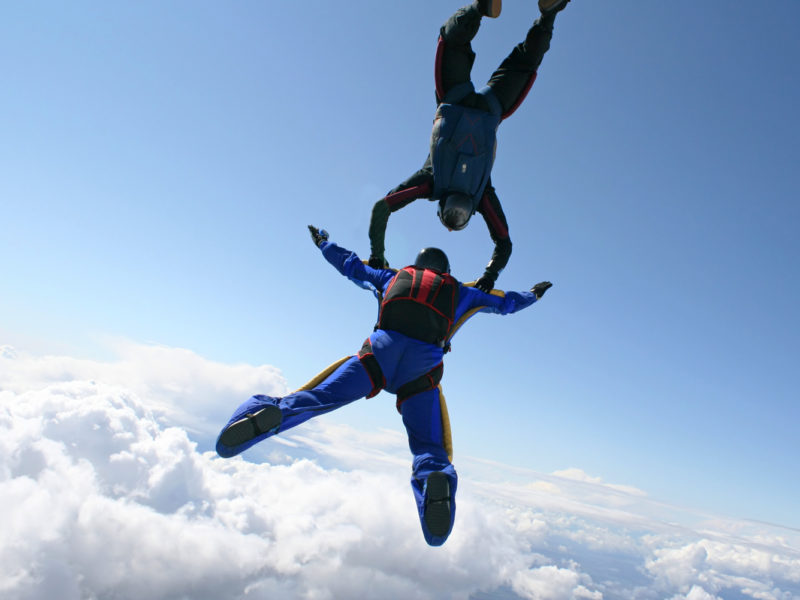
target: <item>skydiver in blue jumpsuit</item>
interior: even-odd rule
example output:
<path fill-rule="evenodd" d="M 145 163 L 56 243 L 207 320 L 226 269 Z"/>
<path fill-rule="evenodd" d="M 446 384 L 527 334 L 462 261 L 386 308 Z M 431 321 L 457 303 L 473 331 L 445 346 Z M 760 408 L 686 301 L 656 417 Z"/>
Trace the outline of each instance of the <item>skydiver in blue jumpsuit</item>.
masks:
<path fill-rule="evenodd" d="M 462 323 L 478 311 L 506 315 L 527 308 L 539 299 L 552 284 L 543 281 L 528 291 L 487 294 L 473 287 L 462 285 L 449 274 L 449 263 L 444 251 L 428 247 L 419 253 L 414 264 L 399 271 L 368 267 L 356 254 L 328 241 L 327 233 L 309 225 L 313 240 L 327 260 L 342 274 L 358 285 L 376 293 L 381 303 L 378 324 L 357 355 L 343 359 L 327 373 L 323 372 L 316 382 L 282 398 L 259 395 L 253 396 L 237 408 L 217 439 L 216 452 L 225 458 L 234 456 L 266 438 L 361 398 L 373 396 L 383 389 L 397 395 L 397 410 L 401 413 L 413 456 L 411 483 L 425 540 L 434 547 L 443 544 L 449 535 L 454 522 L 457 475 L 448 452 L 449 426 L 439 384 L 444 354 L 449 347 L 449 340 Z"/>

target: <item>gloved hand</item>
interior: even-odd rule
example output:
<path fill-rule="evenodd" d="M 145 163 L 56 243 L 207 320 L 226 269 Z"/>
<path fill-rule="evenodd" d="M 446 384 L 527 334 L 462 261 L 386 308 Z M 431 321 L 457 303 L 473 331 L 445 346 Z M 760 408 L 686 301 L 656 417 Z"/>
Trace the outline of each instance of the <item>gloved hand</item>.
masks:
<path fill-rule="evenodd" d="M 496 278 L 491 276 L 490 274 L 484 273 L 477 281 L 475 285 L 476 288 L 488 294 L 494 287 L 495 282 Z"/>
<path fill-rule="evenodd" d="M 328 232 L 324 229 L 320 230 L 315 227 L 311 225 L 308 225 L 308 228 L 311 234 L 312 239 L 315 245 L 319 247 L 322 242 L 328 240 L 329 236 Z"/>
<path fill-rule="evenodd" d="M 384 269 L 389 267 L 388 263 L 383 256 L 370 256 L 368 262 L 368 266 L 378 269 Z"/>
<path fill-rule="evenodd" d="M 541 282 L 536 284 L 532 287 L 530 291 L 536 295 L 537 300 L 541 298 L 544 294 L 553 284 L 550 282 L 544 281 L 546 282 Z"/>

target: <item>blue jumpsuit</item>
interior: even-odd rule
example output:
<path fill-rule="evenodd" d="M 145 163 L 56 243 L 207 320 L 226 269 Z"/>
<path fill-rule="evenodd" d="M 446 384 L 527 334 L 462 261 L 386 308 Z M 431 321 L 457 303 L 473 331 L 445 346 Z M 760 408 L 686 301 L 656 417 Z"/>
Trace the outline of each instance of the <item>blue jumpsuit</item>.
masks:
<path fill-rule="evenodd" d="M 445 448 L 439 387 L 410 396 L 399 406 L 413 458 L 411 483 L 418 509 L 424 536 L 428 544 L 436 546 L 444 543 L 454 522 L 457 475 Z M 370 394 L 374 385 L 357 355 L 346 360 L 320 383 L 311 389 L 292 393 L 282 398 L 256 394 L 238 407 L 222 431 L 235 422 L 269 404 L 279 407 L 283 418 L 279 430 L 283 431 Z M 438 345 L 421 341 L 391 330 L 376 329 L 370 336 L 372 351 L 383 372 L 386 392 L 396 393 L 400 386 L 427 373 L 442 362 L 444 350 Z M 460 284 L 454 323 L 458 324 L 476 312 L 510 314 L 529 306 L 537 300 L 532 292 L 507 292 L 502 296 L 484 293 L 474 288 Z M 384 292 L 397 273 L 390 269 L 375 269 L 365 265 L 357 255 L 331 242 L 324 242 L 319 246 L 325 258 L 343 275 L 363 288 Z M 451 503 L 450 528 L 445 536 L 432 535 L 424 521 L 426 482 L 429 474 L 442 471 L 449 478 Z M 221 457 L 232 457 L 277 432 L 265 433 L 237 446 L 225 446 L 218 438 L 216 449 Z"/>

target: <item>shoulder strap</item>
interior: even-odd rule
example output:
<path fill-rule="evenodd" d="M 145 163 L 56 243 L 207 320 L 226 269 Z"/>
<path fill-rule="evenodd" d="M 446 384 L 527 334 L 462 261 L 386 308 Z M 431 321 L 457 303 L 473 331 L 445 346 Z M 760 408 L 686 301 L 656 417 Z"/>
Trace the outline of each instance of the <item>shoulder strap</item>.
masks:
<path fill-rule="evenodd" d="M 478 91 L 477 93 L 484 97 L 489 105 L 491 114 L 497 116 L 502 116 L 502 106 L 500 102 L 497 98 L 493 90 L 489 86 L 485 86 L 485 87 Z"/>
<path fill-rule="evenodd" d="M 463 99 L 475 91 L 474 86 L 471 81 L 469 81 L 456 85 L 447 92 L 442 100 L 442 103 L 447 103 L 451 104 L 456 103 Z"/>

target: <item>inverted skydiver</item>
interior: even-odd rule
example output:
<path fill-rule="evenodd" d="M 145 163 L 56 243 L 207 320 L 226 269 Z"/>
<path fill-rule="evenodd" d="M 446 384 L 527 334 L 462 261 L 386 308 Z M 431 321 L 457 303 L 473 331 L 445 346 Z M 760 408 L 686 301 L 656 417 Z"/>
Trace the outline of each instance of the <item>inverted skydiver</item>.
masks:
<path fill-rule="evenodd" d="M 264 439 L 361 398 L 374 396 L 383 389 L 397 395 L 396 406 L 406 428 L 413 461 L 411 484 L 417 505 L 423 533 L 428 545 L 439 546 L 449 537 L 454 522 L 457 475 L 451 461 L 452 449 L 446 407 L 439 383 L 443 370 L 443 357 L 456 330 L 477 311 L 505 315 L 524 309 L 538 300 L 553 285 L 548 282 L 537 283 L 530 291 L 485 293 L 460 283 L 451 276 L 448 258 L 441 249 L 425 247 L 417 256 L 414 264 L 398 271 L 372 268 L 362 262 L 356 254 L 328 241 L 328 233 L 309 225 L 312 238 L 326 259 L 343 275 L 362 287 L 372 290 L 380 299 L 378 323 L 358 354 L 342 359 L 299 390 L 284 397 L 253 396 L 237 408 L 217 439 L 216 450 L 221 457 L 232 457 Z"/>
<path fill-rule="evenodd" d="M 435 62 L 435 76 L 437 108 L 431 137 L 429 154 L 422 168 L 392 190 L 373 206 L 369 231 L 371 252 L 368 265 L 377 268 L 388 266 L 385 256 L 385 234 L 390 214 L 421 198 L 438 201 L 438 215 L 443 225 L 450 230 L 463 230 L 476 210 L 483 216 L 494 244 L 493 256 L 475 286 L 488 293 L 509 259 L 512 247 L 506 218 L 490 178 L 496 147 L 496 130 L 502 120 L 511 115 L 523 101 L 535 79 L 539 65 L 550 45 L 556 15 L 571 0 L 539 0 L 540 15 L 528 32 L 525 40 L 517 45 L 489 79 L 487 86 L 476 92 L 471 79 L 471 71 L 475 56 L 471 46 L 483 16 L 498 17 L 501 10 L 501 0 L 476 0 L 471 4 L 461 8 L 441 27 Z"/>

